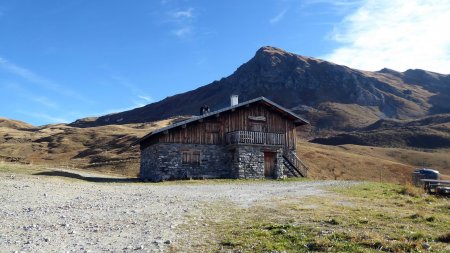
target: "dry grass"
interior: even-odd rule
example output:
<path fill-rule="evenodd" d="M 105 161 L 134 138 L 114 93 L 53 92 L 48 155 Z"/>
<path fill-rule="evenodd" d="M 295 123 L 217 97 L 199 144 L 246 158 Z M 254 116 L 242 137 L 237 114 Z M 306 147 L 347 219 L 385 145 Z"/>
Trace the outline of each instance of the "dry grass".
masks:
<path fill-rule="evenodd" d="M 47 166 L 87 169 L 100 172 L 120 174 L 135 177 L 139 169 L 139 147 L 129 147 L 131 142 L 153 130 L 166 126 L 177 118 L 152 123 L 142 124 L 114 125 L 85 128 L 77 128 L 62 124 L 39 127 L 34 127 L 22 122 L 3 119 L 0 119 L 0 160 L 28 164 L 49 165 Z M 432 167 L 441 171 L 445 178 L 450 178 L 450 150 L 417 150 L 393 148 L 370 147 L 353 145 L 331 146 L 322 145 L 305 142 L 299 142 L 298 147 L 300 157 L 310 168 L 309 176 L 315 179 L 353 179 L 377 181 L 406 183 L 410 181 L 410 174 L 414 168 L 424 166 Z"/>
<path fill-rule="evenodd" d="M 419 197 L 424 195 L 425 194 L 425 190 L 422 188 L 416 187 L 411 184 L 404 184 L 399 191 L 400 194 L 406 195 L 414 197 Z"/>
<path fill-rule="evenodd" d="M 443 252 L 449 250 L 448 239 L 448 228 L 450 224 L 450 205 L 449 200 L 425 195 L 416 197 L 402 194 L 402 186 L 374 183 L 365 183 L 347 188 L 338 187 L 329 190 L 336 192 L 325 196 L 298 199 L 292 198 L 285 198 L 273 199 L 248 208 L 239 207 L 231 203 L 217 203 L 204 210 L 205 215 L 196 228 L 193 240 L 199 242 L 194 246 L 200 251 L 227 252 L 271 252 L 275 251 L 298 252 L 309 252 L 313 251 L 326 252 L 415 252 L 424 251 L 427 247 L 436 252 Z M 214 217 L 208 219 L 205 213 L 215 213 Z M 194 223 L 199 221 L 193 217 Z M 195 236 L 202 238 L 198 241 Z"/>
<path fill-rule="evenodd" d="M 319 118 L 317 123 L 321 124 L 330 125 L 337 129 L 353 128 L 357 128 L 364 127 L 373 123 L 379 120 L 380 112 L 378 107 L 374 106 L 362 106 L 355 104 L 346 104 L 327 102 L 329 103 L 322 103 L 319 107 L 320 111 L 321 110 L 327 113 Z"/>
<path fill-rule="evenodd" d="M 174 119 L 165 120 L 157 122 L 145 124 L 112 125 L 106 126 L 83 128 L 72 127 L 64 124 L 50 125 L 39 127 L 34 127 L 22 122 L 4 119 L 0 119 L 0 161 L 53 166 L 57 167 L 82 168 L 109 173 L 113 172 L 130 176 L 135 176 L 138 171 L 139 165 L 139 147 L 130 147 L 131 143 L 149 132 L 167 125 L 171 123 Z"/>
<path fill-rule="evenodd" d="M 372 147 L 353 145 L 331 146 L 317 144 L 305 142 L 298 142 L 298 149 L 299 157 L 310 167 L 309 176 L 316 179 L 329 179 L 348 180 L 352 179 L 361 180 L 366 180 L 378 182 L 388 182 L 405 184 L 411 182 L 411 173 L 415 168 L 425 166 L 434 168 L 439 170 L 445 180 L 450 174 L 450 161 L 449 150 L 434 150 L 430 151 L 393 148 Z"/>

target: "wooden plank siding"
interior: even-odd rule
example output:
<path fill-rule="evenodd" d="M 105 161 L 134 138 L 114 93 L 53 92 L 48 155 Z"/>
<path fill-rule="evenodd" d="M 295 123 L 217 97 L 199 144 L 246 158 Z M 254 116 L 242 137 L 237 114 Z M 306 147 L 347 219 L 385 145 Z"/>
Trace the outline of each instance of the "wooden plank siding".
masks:
<path fill-rule="evenodd" d="M 270 133 L 276 133 L 285 134 L 285 145 L 291 149 L 295 149 L 296 143 L 295 125 L 293 121 L 285 117 L 280 113 L 260 104 L 251 105 L 224 112 L 218 115 L 213 115 L 202 120 L 190 123 L 184 126 L 171 129 L 164 133 L 153 138 L 158 138 L 155 142 L 168 143 L 207 144 L 225 145 L 225 137 L 227 133 L 235 131 L 254 131 L 255 124 L 260 124 L 261 130 L 259 131 Z M 252 120 L 248 117 L 257 117 L 259 116 L 265 116 L 265 122 Z"/>

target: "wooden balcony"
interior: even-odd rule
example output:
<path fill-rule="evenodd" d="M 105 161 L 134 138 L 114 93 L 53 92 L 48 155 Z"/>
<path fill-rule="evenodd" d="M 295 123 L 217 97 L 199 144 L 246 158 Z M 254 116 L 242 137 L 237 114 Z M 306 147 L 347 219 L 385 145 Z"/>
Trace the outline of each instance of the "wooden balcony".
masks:
<path fill-rule="evenodd" d="M 226 134 L 226 144 L 240 144 L 261 145 L 265 145 L 284 146 L 285 142 L 285 134 L 275 133 L 256 132 L 252 131 L 234 131 Z"/>

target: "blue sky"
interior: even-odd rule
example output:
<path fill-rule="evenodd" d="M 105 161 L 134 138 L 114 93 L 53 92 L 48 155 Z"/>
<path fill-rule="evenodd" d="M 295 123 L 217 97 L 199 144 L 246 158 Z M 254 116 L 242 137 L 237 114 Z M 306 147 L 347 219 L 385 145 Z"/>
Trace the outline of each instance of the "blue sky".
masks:
<path fill-rule="evenodd" d="M 261 46 L 270 45 L 303 55 L 321 58 L 360 69 L 375 70 L 387 67 L 402 71 L 411 68 L 421 68 L 448 74 L 450 70 L 450 34 L 445 26 L 450 23 L 450 1 L 393 0 L 389 1 L 296 0 L 212 1 L 165 0 L 146 1 L 86 0 L 57 1 L 1 0 L 0 8 L 0 117 L 12 118 L 38 125 L 53 123 L 70 122 L 82 117 L 97 116 L 130 109 L 154 102 L 175 94 L 193 89 L 229 75 L 239 66 L 250 59 Z"/>

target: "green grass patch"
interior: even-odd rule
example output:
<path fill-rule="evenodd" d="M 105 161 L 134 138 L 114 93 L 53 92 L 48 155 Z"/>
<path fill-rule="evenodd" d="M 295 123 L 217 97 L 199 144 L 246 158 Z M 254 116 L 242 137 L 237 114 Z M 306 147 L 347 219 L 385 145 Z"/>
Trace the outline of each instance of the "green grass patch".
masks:
<path fill-rule="evenodd" d="M 30 175 L 36 173 L 41 172 L 46 170 L 44 166 L 32 165 L 19 164 L 11 163 L 7 163 L 1 162 L 0 165 L 0 172 L 4 173 L 8 173 L 12 175 L 17 174 L 25 174 Z"/>
<path fill-rule="evenodd" d="M 449 250 L 449 237 L 450 217 L 449 200 L 444 198 L 437 198 L 433 196 L 405 194 L 401 185 L 372 183 L 362 183 L 347 187 L 338 187 L 326 188 L 331 191 L 328 195 L 300 198 L 274 198 L 269 201 L 246 208 L 237 206 L 232 203 L 217 203 L 211 206 L 206 212 L 217 214 L 207 221 L 210 226 L 200 228 L 201 233 L 210 234 L 216 241 L 201 251 L 224 252 L 269 252 L 273 251 L 298 252 L 419 252 L 427 251 L 444 252 Z"/>

